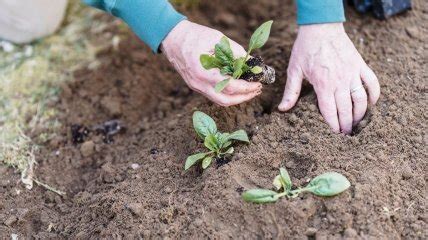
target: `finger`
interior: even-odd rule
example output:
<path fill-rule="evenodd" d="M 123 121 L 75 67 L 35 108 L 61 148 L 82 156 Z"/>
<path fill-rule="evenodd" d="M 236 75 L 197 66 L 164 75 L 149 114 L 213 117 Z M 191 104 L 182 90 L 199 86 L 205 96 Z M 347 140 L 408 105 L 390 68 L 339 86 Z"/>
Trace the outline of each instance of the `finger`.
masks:
<path fill-rule="evenodd" d="M 365 84 L 368 90 L 370 103 L 374 105 L 377 101 L 379 99 L 380 93 L 380 87 L 379 82 L 374 72 L 367 66 L 366 66 L 362 69 L 361 74 L 361 78 L 362 80 Z"/>
<path fill-rule="evenodd" d="M 278 108 L 281 111 L 286 111 L 292 108 L 296 103 L 300 94 L 303 78 L 303 74 L 300 68 L 296 68 L 290 69 L 290 67 L 287 71 L 287 80 L 282 100 Z"/>
<path fill-rule="evenodd" d="M 342 132 L 346 134 L 350 134 L 352 132 L 353 114 L 352 105 L 352 101 L 349 89 L 343 89 L 341 90 L 336 92 L 335 97 L 336 104 L 337 108 L 337 113 L 338 115 L 340 128 Z"/>
<path fill-rule="evenodd" d="M 366 112 L 368 103 L 367 102 L 367 96 L 366 92 L 364 88 L 360 88 L 354 92 L 351 92 L 351 96 L 353 104 L 353 126 L 357 125 L 362 119 L 364 116 Z M 355 84 L 351 89 L 355 89 L 359 87 L 362 83 L 358 81 L 360 85 Z"/>
<path fill-rule="evenodd" d="M 233 95 L 229 95 L 222 93 L 217 93 L 213 88 L 209 88 L 206 92 L 206 96 L 212 101 L 218 104 L 218 105 L 226 107 L 239 104 L 250 100 L 260 94 L 261 94 L 261 90 L 245 94 Z"/>
<path fill-rule="evenodd" d="M 253 92 L 261 90 L 262 86 L 262 84 L 258 82 L 249 82 L 244 80 L 236 79 L 231 79 L 227 86 L 226 87 L 222 92 L 226 94 L 232 95 L 239 94 L 244 94 Z M 224 80 L 224 79 L 228 78 L 227 76 L 223 76 L 218 70 L 219 69 L 211 69 L 213 70 L 205 71 L 201 71 L 197 78 L 198 79 L 207 79 L 207 82 L 214 88 L 217 83 Z"/>
<path fill-rule="evenodd" d="M 236 79 L 238 80 L 232 79 L 226 87 L 222 92 L 226 94 L 232 95 L 239 94 L 244 94 L 262 90 L 262 84 L 258 82 L 248 82 L 244 80 L 242 80 Z"/>
<path fill-rule="evenodd" d="M 338 119 L 335 98 L 334 94 L 330 92 L 320 91 L 322 92 L 317 92 L 318 103 L 320 110 L 321 113 L 327 123 L 332 129 L 334 132 L 339 133 L 340 129 Z"/>

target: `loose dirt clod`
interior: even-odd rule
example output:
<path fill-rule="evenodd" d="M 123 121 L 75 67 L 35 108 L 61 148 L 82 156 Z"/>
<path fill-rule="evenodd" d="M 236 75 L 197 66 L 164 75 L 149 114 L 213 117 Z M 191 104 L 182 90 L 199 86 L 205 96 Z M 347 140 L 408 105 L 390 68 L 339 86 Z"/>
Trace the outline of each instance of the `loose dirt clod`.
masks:
<path fill-rule="evenodd" d="M 7 226 L 11 226 L 15 223 L 17 222 L 18 218 L 15 216 L 13 215 L 9 217 L 4 221 L 5 226 L 6 225 Z"/>
<path fill-rule="evenodd" d="M 358 236 L 358 234 L 355 229 L 351 228 L 347 228 L 344 232 L 344 237 L 349 238 L 354 238 Z"/>
<path fill-rule="evenodd" d="M 250 82 L 260 82 L 264 84 L 271 84 L 275 82 L 275 69 L 265 64 L 263 60 L 260 56 L 256 56 L 256 57 L 251 58 L 246 62 L 249 67 L 253 67 L 258 66 L 262 68 L 262 72 L 257 74 L 254 73 L 250 71 L 245 72 L 241 77 L 241 79 L 246 80 Z"/>
<path fill-rule="evenodd" d="M 86 137 L 88 136 L 90 132 L 88 128 L 82 125 L 78 124 L 73 124 L 71 127 L 72 140 L 74 144 L 81 143 L 83 143 L 84 142 Z"/>
<path fill-rule="evenodd" d="M 87 141 L 82 144 L 80 149 L 81 153 L 84 157 L 88 157 L 92 155 L 94 153 L 95 149 L 95 143 L 92 141 Z"/>
<path fill-rule="evenodd" d="M 127 208 L 134 214 L 140 217 L 142 217 L 144 212 L 144 208 L 142 204 L 140 203 L 131 203 L 127 205 Z"/>

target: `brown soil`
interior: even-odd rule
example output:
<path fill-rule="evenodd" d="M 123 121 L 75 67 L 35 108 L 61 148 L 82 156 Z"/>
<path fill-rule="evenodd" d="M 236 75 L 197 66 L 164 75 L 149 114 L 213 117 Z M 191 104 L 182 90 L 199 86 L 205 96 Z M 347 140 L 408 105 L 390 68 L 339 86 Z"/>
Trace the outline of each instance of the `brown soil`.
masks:
<path fill-rule="evenodd" d="M 63 198 L 38 186 L 28 192 L 19 183 L 19 176 L 12 169 L 0 168 L 0 238 L 9 238 L 12 233 L 29 238 L 121 238 L 125 239 L 150 238 L 188 239 L 209 238 L 258 239 L 262 238 L 291 239 L 401 239 L 427 239 L 427 128 L 427 40 L 428 1 L 414 1 L 414 10 L 386 21 L 380 21 L 348 11 L 347 31 L 359 50 L 378 75 L 382 88 L 382 95 L 377 105 L 373 107 L 351 136 L 333 134 L 324 122 L 316 106 L 316 95 L 307 85 L 296 107 L 286 114 L 276 111 L 285 83 L 287 62 L 296 33 L 295 12 L 290 0 L 225 1 L 203 1 L 201 9 L 188 13 L 191 19 L 219 28 L 242 44 L 261 21 L 275 19 L 271 39 L 262 51 L 264 59 L 277 70 L 277 82 L 265 87 L 263 95 L 252 102 L 229 108 L 217 107 L 201 96 L 188 89 L 162 55 L 154 56 L 133 35 L 121 43 L 118 51 L 109 50 L 98 56 L 103 63 L 97 71 L 81 70 L 75 73 L 76 80 L 64 86 L 61 98 L 55 105 L 61 112 L 59 119 L 65 128 L 38 153 L 36 173 L 42 180 L 67 192 Z M 251 144 L 237 146 L 232 161 L 218 168 L 212 167 L 202 173 L 194 169 L 184 173 L 183 167 L 186 156 L 203 149 L 192 128 L 191 115 L 196 108 L 213 116 L 222 130 L 246 129 L 251 135 Z M 322 198 L 307 194 L 291 200 L 284 199 L 274 204 L 258 205 L 242 202 L 240 194 L 243 190 L 255 187 L 270 187 L 279 166 L 286 166 L 296 186 L 303 185 L 309 178 L 326 171 L 337 171 L 348 177 L 352 184 L 350 189 L 337 197 Z M 119 119 L 127 131 L 113 134 L 111 143 L 105 143 L 103 134 L 97 134 L 93 127 L 113 119 Z M 70 128 L 74 124 L 81 124 L 90 130 L 83 143 L 73 144 Z"/>
<path fill-rule="evenodd" d="M 240 77 L 240 79 L 247 80 L 245 81 L 253 82 L 257 81 L 262 83 L 263 84 L 271 84 L 275 82 L 275 69 L 265 64 L 263 60 L 260 56 L 254 56 L 254 57 L 247 60 L 246 63 L 250 69 L 256 66 L 260 67 L 263 71 L 261 73 L 255 74 L 250 70 L 247 71 L 243 73 Z"/>

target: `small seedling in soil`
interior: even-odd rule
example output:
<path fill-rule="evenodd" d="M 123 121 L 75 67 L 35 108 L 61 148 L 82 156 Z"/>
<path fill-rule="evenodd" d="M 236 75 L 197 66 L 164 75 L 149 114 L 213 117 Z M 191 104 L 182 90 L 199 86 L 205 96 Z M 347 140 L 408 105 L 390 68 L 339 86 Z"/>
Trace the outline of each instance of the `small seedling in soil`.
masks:
<path fill-rule="evenodd" d="M 275 80 L 275 71 L 272 67 L 265 65 L 261 57 L 250 58 L 250 55 L 253 50 L 261 48 L 267 41 L 269 37 L 271 28 L 273 21 L 269 21 L 264 23 L 255 31 L 251 37 L 248 50 L 245 57 L 235 58 L 231 49 L 229 40 L 226 36 L 222 37 L 219 43 L 215 45 L 214 51 L 214 55 L 202 54 L 200 57 L 200 61 L 203 67 L 207 70 L 217 68 L 219 69 L 222 75 L 228 75 L 228 77 L 216 84 L 215 89 L 216 92 L 221 92 L 228 84 L 233 79 L 243 79 L 251 82 L 256 81 L 266 84 L 272 84 Z"/>
<path fill-rule="evenodd" d="M 200 153 L 195 154 L 190 156 L 186 159 L 185 166 L 185 170 L 189 169 L 192 166 L 201 161 L 202 161 L 202 168 L 205 169 L 211 164 L 214 159 L 222 159 L 225 155 L 234 153 L 234 149 L 235 148 L 231 147 L 233 141 L 240 141 L 249 143 L 249 139 L 247 133 L 243 130 L 238 130 L 232 133 L 222 133 L 217 130 L 216 124 L 212 118 L 206 114 L 197 110 L 193 115 L 193 125 L 195 130 L 197 134 L 204 142 L 205 147 L 209 150 L 208 152 Z"/>
<path fill-rule="evenodd" d="M 336 172 L 328 172 L 320 175 L 311 180 L 307 186 L 303 188 L 292 190 L 292 183 L 289 175 L 285 168 L 280 168 L 280 174 L 275 177 L 273 181 L 274 186 L 277 191 L 273 191 L 268 189 L 252 189 L 247 191 L 242 194 L 243 199 L 248 202 L 259 203 L 267 203 L 276 202 L 279 198 L 284 197 L 294 198 L 298 196 L 301 192 L 310 192 L 318 196 L 322 196 L 327 197 L 336 195 L 344 191 L 350 187 L 350 183 L 346 177 Z"/>

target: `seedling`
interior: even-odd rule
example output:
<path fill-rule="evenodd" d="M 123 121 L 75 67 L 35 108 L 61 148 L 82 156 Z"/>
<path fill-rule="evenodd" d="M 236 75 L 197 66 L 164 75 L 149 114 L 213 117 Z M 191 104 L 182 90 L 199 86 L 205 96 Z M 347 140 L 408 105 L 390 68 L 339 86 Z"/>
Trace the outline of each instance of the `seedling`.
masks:
<path fill-rule="evenodd" d="M 292 190 L 292 183 L 288 173 L 285 168 L 280 168 L 280 174 L 275 177 L 273 181 L 273 185 L 277 191 L 274 191 L 266 189 L 252 189 L 247 191 L 242 194 L 243 199 L 248 202 L 259 203 L 267 203 L 276 202 L 279 198 L 284 197 L 294 198 L 298 196 L 301 192 L 310 192 L 318 196 L 333 196 L 338 194 L 344 191 L 350 187 L 350 183 L 346 177 L 336 172 L 328 172 L 320 175 L 311 180 L 307 186 L 303 188 Z"/>
<path fill-rule="evenodd" d="M 231 147 L 233 140 L 240 141 L 249 143 L 249 140 L 247 134 L 244 130 L 238 130 L 232 133 L 222 133 L 218 131 L 215 121 L 211 117 L 204 113 L 199 111 L 195 111 L 193 115 L 193 125 L 196 132 L 199 137 L 204 140 L 204 145 L 210 151 L 202 153 L 198 153 L 190 156 L 186 159 L 185 166 L 185 171 L 198 162 L 202 160 L 202 168 L 205 169 L 211 164 L 214 158 L 220 158 L 227 154 L 232 154 L 235 148 Z"/>
<path fill-rule="evenodd" d="M 216 68 L 220 69 L 221 74 L 230 76 L 216 84 L 215 89 L 216 92 L 221 92 L 228 84 L 233 79 L 239 79 L 244 73 L 249 78 L 254 79 L 258 79 L 262 82 L 267 83 L 272 83 L 275 79 L 275 74 L 273 69 L 263 64 L 262 58 L 254 58 L 258 61 L 250 61 L 249 57 L 252 51 L 262 47 L 267 41 L 269 37 L 271 28 L 273 22 L 272 20 L 262 24 L 253 34 L 251 37 L 248 50 L 245 57 L 235 58 L 231 49 L 229 40 L 226 36 L 222 37 L 219 43 L 215 45 L 214 51 L 214 55 L 202 54 L 200 57 L 200 61 L 203 67 L 207 70 Z"/>

